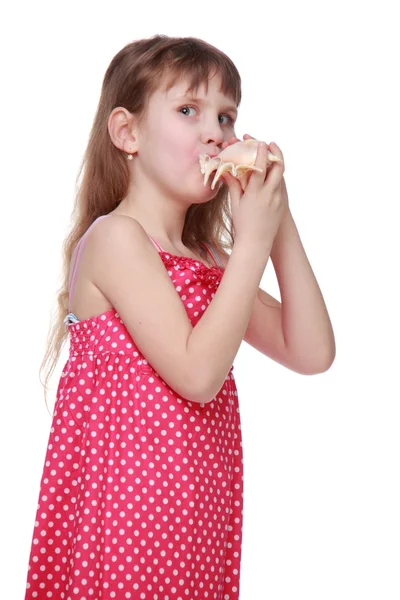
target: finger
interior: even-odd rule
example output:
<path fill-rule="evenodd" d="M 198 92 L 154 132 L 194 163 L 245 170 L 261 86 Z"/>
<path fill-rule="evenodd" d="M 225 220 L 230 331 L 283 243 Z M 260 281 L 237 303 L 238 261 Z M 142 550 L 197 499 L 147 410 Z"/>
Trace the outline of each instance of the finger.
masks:
<path fill-rule="evenodd" d="M 236 177 L 225 171 L 221 176 L 221 180 L 227 185 L 232 202 L 238 202 L 242 195 L 242 189 L 240 183 Z"/>
<path fill-rule="evenodd" d="M 272 154 L 273 154 L 279 158 L 283 161 L 284 159 L 283 154 L 281 150 L 278 145 L 274 142 L 271 142 L 269 145 L 270 150 Z"/>
<path fill-rule="evenodd" d="M 281 184 L 285 167 L 284 159 L 282 153 L 276 144 L 272 143 L 272 147 L 271 150 L 275 156 L 276 156 L 282 160 L 279 162 L 274 162 L 268 166 L 267 177 L 266 175 L 264 186 L 274 189 L 278 189 Z"/>
<path fill-rule="evenodd" d="M 228 146 L 233 144 L 239 141 L 241 141 L 236 137 L 232 137 L 227 141 L 223 142 L 222 147 L 222 149 L 224 149 L 228 147 Z"/>
<path fill-rule="evenodd" d="M 255 140 L 258 139 L 251 136 L 248 134 L 244 134 L 244 140 L 251 139 Z M 268 150 L 272 152 L 270 149 L 270 147 L 268 143 L 267 146 Z"/>
<path fill-rule="evenodd" d="M 260 171 L 252 171 L 250 179 L 246 191 L 253 192 L 260 188 L 263 184 L 265 180 L 266 175 L 267 167 L 269 163 L 268 158 L 268 151 L 267 146 L 265 142 L 259 142 L 258 147 L 257 154 L 254 166 L 260 169 Z"/>
<path fill-rule="evenodd" d="M 258 138 L 253 138 L 255 137 L 248 135 L 250 134 L 244 134 L 243 140 L 244 139 L 256 139 Z M 271 149 L 270 148 L 270 144 L 267 144 L 267 148 L 273 153 Z"/>

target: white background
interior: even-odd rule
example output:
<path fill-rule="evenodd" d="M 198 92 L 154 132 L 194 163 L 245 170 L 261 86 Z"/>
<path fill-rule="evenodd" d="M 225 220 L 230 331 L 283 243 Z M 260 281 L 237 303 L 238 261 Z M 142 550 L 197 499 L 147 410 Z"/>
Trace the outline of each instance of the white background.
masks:
<path fill-rule="evenodd" d="M 244 343 L 235 362 L 243 431 L 245 483 L 241 600 L 363 600 L 400 599 L 399 370 L 399 247 L 398 224 L 400 145 L 399 108 L 399 33 L 394 2 L 317 1 L 211 2 L 122 2 L 16 2 L 2 10 L 1 21 L 1 315 L 1 530 L 0 597 L 9 600 L 23 598 L 40 481 L 51 423 L 38 376 L 61 267 L 61 244 L 68 231 L 77 174 L 99 98 L 103 76 L 113 56 L 128 42 L 157 33 L 200 36 L 231 56 L 243 79 L 243 99 L 236 132 L 278 143 L 284 154 L 289 202 L 304 245 L 326 301 L 336 334 L 337 358 L 328 373 L 310 377 L 298 375 L 269 360 Z M 270 262 L 260 285 L 279 299 L 279 288 Z M 65 348 L 52 383 L 52 398 L 67 354 Z"/>

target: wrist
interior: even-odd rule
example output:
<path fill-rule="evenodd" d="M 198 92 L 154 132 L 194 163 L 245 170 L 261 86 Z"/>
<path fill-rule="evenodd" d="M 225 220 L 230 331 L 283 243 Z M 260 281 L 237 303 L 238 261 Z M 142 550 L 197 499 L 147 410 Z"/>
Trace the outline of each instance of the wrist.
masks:
<path fill-rule="evenodd" d="M 242 252 L 256 253 L 260 253 L 270 252 L 273 244 L 273 240 L 265 239 L 259 239 L 252 236 L 246 235 L 236 236 L 234 243 L 234 248 L 238 249 Z"/>

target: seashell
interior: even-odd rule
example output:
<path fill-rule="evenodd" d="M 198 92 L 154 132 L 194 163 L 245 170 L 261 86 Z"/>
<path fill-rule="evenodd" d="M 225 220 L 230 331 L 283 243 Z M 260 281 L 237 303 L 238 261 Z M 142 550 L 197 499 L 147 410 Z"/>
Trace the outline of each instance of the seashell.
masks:
<path fill-rule="evenodd" d="M 252 171 L 261 171 L 261 169 L 255 166 L 259 141 L 252 139 L 248 139 L 232 144 L 223 150 L 215 157 L 211 157 L 207 154 L 203 154 L 199 156 L 201 172 L 204 176 L 204 185 L 206 185 L 212 172 L 217 171 L 212 182 L 211 189 L 213 189 L 223 172 L 228 171 L 240 181 L 243 191 L 246 187 Z M 276 162 L 282 162 L 280 158 L 269 152 L 268 153 L 269 164 Z"/>

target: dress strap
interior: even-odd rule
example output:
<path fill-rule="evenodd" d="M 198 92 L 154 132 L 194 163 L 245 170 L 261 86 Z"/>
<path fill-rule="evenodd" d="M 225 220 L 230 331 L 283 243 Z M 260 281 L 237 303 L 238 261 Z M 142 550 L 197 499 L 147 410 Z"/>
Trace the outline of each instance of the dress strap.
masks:
<path fill-rule="evenodd" d="M 148 234 L 147 234 L 149 238 L 153 243 L 157 249 L 159 251 L 164 252 L 163 248 Z"/>
<path fill-rule="evenodd" d="M 202 244 L 205 248 L 210 256 L 217 266 L 223 267 L 222 263 L 217 252 L 213 246 L 209 243 L 207 242 L 203 242 Z"/>
<path fill-rule="evenodd" d="M 69 294 L 69 309 L 70 307 L 72 298 L 75 286 L 77 270 L 78 265 L 81 258 L 83 249 L 86 239 L 87 234 L 96 222 L 110 215 L 102 215 L 96 219 L 89 227 L 85 233 L 80 239 L 76 247 L 75 252 L 76 252 L 73 265 L 72 274 L 70 279 L 69 288 L 70 289 Z"/>
<path fill-rule="evenodd" d="M 211 256 L 212 261 L 218 266 L 223 266 L 218 254 L 212 245 L 208 243 L 205 242 L 201 244 L 205 247 L 205 248 L 210 256 Z M 162 252 L 164 252 L 163 248 L 148 234 L 147 234 L 149 238 L 153 243 L 157 249 L 158 250 Z"/>

